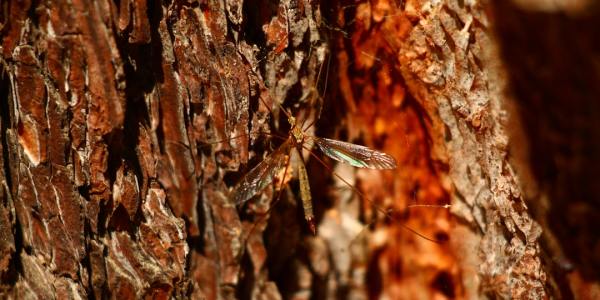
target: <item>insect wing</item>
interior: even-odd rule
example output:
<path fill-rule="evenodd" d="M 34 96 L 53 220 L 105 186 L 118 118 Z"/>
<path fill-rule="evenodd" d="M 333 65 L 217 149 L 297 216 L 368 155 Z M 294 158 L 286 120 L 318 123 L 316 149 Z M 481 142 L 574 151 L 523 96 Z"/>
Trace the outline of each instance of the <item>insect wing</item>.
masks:
<path fill-rule="evenodd" d="M 245 175 L 238 184 L 237 184 L 232 192 L 232 196 L 235 204 L 239 205 L 252 198 L 257 193 L 265 188 L 272 183 L 274 177 L 286 163 L 291 144 L 289 142 L 285 142 L 274 152 Z"/>
<path fill-rule="evenodd" d="M 385 153 L 374 150 L 364 146 L 330 139 L 313 137 L 314 140 L 323 153 L 335 160 L 357 167 L 375 169 L 394 169 L 397 167 L 395 159 L 391 156 Z"/>

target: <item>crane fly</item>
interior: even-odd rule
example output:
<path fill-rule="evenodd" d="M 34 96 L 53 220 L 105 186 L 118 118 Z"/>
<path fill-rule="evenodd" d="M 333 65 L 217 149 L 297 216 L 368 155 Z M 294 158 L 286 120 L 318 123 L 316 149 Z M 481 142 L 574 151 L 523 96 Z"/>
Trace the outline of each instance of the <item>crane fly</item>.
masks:
<path fill-rule="evenodd" d="M 310 154 L 335 176 L 349 186 L 363 198 L 368 198 L 337 174 L 313 152 L 307 144 L 312 143 L 316 144 L 320 151 L 332 159 L 355 167 L 382 170 L 396 169 L 397 165 L 396 160 L 390 155 L 361 145 L 314 136 L 306 133 L 308 129 L 314 125 L 314 120 L 306 126 L 298 123 L 295 117 L 284 108 L 279 105 L 286 116 L 290 127 L 288 137 L 275 136 L 285 140 L 278 148 L 242 177 L 230 194 L 236 206 L 240 206 L 271 184 L 280 172 L 284 170 L 281 181 L 280 190 L 285 182 L 285 178 L 292 156 L 298 157 L 296 164 L 300 189 L 300 196 L 306 221 L 312 233 L 316 235 L 316 230 L 308 175 L 302 153 L 303 149 L 309 150 Z M 434 239 L 427 237 L 406 226 L 401 226 L 407 230 L 427 240 L 438 243 Z M 440 207 L 436 205 L 417 204 L 410 207 Z M 271 111 L 271 115 L 274 115 L 266 101 L 259 95 L 259 100 Z M 377 209 L 389 217 L 391 212 Z M 323 63 L 318 73 L 321 75 Z M 327 86 L 327 74 L 324 85 Z"/>
<path fill-rule="evenodd" d="M 308 135 L 302 127 L 291 114 L 283 110 L 287 116 L 290 127 L 289 137 L 271 154 L 246 174 L 234 188 L 232 192 L 232 197 L 236 205 L 241 205 L 272 183 L 275 177 L 284 167 L 289 165 L 292 155 L 299 157 L 297 165 L 300 188 L 300 195 L 306 221 L 312 233 L 316 235 L 316 230 L 309 182 L 305 164 L 301 154 L 307 143 L 311 141 L 327 156 L 339 162 L 346 163 L 356 167 L 374 169 L 393 169 L 397 167 L 395 159 L 389 155 L 361 145 Z"/>

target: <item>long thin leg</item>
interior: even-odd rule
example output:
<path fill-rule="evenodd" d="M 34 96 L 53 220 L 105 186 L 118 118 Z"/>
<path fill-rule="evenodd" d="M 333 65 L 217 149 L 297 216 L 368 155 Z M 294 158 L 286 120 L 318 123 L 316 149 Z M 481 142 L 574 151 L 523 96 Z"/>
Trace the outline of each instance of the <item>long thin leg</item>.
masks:
<path fill-rule="evenodd" d="M 269 137 L 271 137 L 283 140 L 284 142 L 288 138 L 277 134 L 264 132 L 256 131 L 254 132 L 250 132 L 246 134 L 242 134 L 237 136 L 231 137 L 226 139 L 201 143 L 206 146 L 211 145 L 219 144 L 221 143 L 244 137 L 249 136 L 254 133 L 263 134 Z"/>
<path fill-rule="evenodd" d="M 310 155 L 323 165 L 327 170 L 331 172 L 334 176 L 342 181 L 347 185 L 362 198 L 368 201 L 375 207 L 377 211 L 381 212 L 385 217 L 389 219 L 394 219 L 391 215 L 389 210 L 385 210 L 381 208 L 363 193 L 355 187 L 348 182 L 342 177 L 338 174 L 329 166 L 321 159 L 309 149 L 305 147 L 305 149 L 309 150 Z M 440 244 L 445 241 L 440 241 L 433 238 L 428 237 L 405 225 L 399 222 L 399 225 L 408 231 L 415 234 L 420 237 L 432 242 Z"/>

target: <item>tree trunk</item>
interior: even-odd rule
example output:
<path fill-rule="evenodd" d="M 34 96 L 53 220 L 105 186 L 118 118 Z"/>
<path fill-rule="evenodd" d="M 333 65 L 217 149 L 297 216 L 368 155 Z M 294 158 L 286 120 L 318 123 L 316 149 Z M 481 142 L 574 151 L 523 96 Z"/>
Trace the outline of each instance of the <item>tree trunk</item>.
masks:
<path fill-rule="evenodd" d="M 591 298 L 598 295 L 598 178 L 600 127 L 596 119 L 599 69 L 592 61 L 597 53 L 595 10 L 572 6 L 544 8 L 522 5 L 541 1 L 496 1 L 374 1 L 202 1 L 75 1 L 71 3 L 12 1 L 0 3 L 0 76 L 0 166 L 0 297 L 5 298 L 109 298 L 280 299 L 368 298 L 413 299 L 450 298 Z M 254 166 L 266 160 L 289 134 L 288 113 L 310 127 L 308 134 L 357 143 L 395 156 L 399 168 L 391 171 L 356 169 L 305 152 L 318 232 L 313 237 L 304 219 L 298 184 L 291 166 L 242 206 L 233 201 L 232 190 Z"/>

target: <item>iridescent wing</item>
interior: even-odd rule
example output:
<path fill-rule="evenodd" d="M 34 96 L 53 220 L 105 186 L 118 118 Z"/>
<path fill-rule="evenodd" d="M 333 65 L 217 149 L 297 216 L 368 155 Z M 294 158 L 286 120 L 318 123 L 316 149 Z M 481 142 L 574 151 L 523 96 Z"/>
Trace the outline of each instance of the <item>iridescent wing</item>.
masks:
<path fill-rule="evenodd" d="M 374 150 L 364 146 L 330 139 L 316 137 L 312 137 L 322 152 L 333 159 L 357 167 L 375 169 L 394 169 L 397 167 L 395 159 L 391 156 L 385 153 Z"/>
<path fill-rule="evenodd" d="M 272 183 L 273 179 L 276 175 L 285 165 L 288 160 L 288 155 L 291 149 L 291 143 L 287 141 L 274 152 L 266 158 L 246 174 L 234 188 L 232 192 L 232 197 L 236 205 L 239 205 L 252 198 L 256 194 Z"/>

